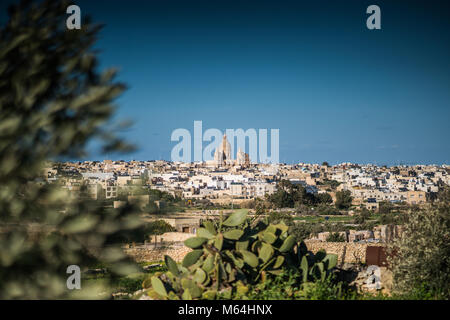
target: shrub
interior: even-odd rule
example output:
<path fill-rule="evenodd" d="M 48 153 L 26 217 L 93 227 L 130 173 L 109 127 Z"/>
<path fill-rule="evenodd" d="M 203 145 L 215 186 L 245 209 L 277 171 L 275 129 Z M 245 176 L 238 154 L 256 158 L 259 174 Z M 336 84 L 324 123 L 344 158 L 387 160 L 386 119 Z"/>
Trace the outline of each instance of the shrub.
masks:
<path fill-rule="evenodd" d="M 331 300 L 344 299 L 350 296 L 350 290 L 342 288 L 344 287 L 342 282 L 337 282 L 334 275 L 330 274 L 323 279 L 318 278 L 314 281 L 302 282 L 300 273 L 290 270 L 288 270 L 275 277 L 259 283 L 250 287 L 246 297 L 253 300 Z M 237 299 L 243 298 L 238 295 L 234 297 Z"/>
<path fill-rule="evenodd" d="M 301 279 L 301 274 L 292 270 L 284 270 L 281 274 L 274 277 L 250 286 L 248 292 L 244 296 L 236 293 L 233 298 L 238 299 L 247 298 L 253 300 L 287 300 L 296 299 L 296 295 L 300 289 Z"/>
<path fill-rule="evenodd" d="M 389 248 L 390 256 L 389 262 L 393 269 L 394 287 L 395 292 L 402 294 L 427 291 L 433 295 L 443 297 L 447 299 L 450 297 L 450 208 L 447 204 L 435 209 L 431 207 L 424 211 L 410 211 L 408 221 L 404 226 L 405 229 L 401 238 L 396 240 Z"/>
<path fill-rule="evenodd" d="M 341 282 L 337 283 L 332 280 L 332 276 L 331 275 L 324 279 L 320 279 L 315 282 L 309 282 L 302 285 L 302 290 L 298 293 L 299 299 L 314 300 L 337 300 L 346 298 L 345 294 L 342 288 L 343 283 Z"/>
<path fill-rule="evenodd" d="M 326 240 L 328 242 L 346 242 L 346 237 L 343 235 L 337 232 L 333 232 L 335 233 L 330 233 L 330 234 Z"/>
<path fill-rule="evenodd" d="M 373 292 L 362 292 L 357 294 L 352 297 L 353 299 L 364 300 L 435 300 L 445 298 L 441 295 L 437 295 L 429 290 L 429 289 L 426 285 L 422 284 L 422 285 L 407 292 L 394 292 L 390 295 L 383 293 L 379 291 L 375 293 Z"/>
<path fill-rule="evenodd" d="M 151 278 L 151 288 L 148 292 L 149 296 L 160 299 L 213 299 L 218 297 L 230 299 L 235 295 L 246 296 L 250 285 L 254 285 L 281 274 L 287 269 L 301 274 L 301 282 L 305 283 L 319 278 L 324 280 L 337 263 L 337 256 L 320 251 L 315 254 L 309 251 L 303 243 L 297 243 L 294 236 L 288 233 L 289 227 L 283 223 L 275 224 L 268 223 L 267 219 L 255 221 L 251 224 L 247 217 L 247 210 L 238 210 L 228 217 L 225 221 L 221 220 L 216 226 L 210 221 L 205 221 L 202 228 L 198 229 L 197 236 L 186 240 L 185 245 L 195 250 L 187 254 L 180 265 L 174 262 L 168 255 L 164 258 L 169 271 Z"/>
<path fill-rule="evenodd" d="M 142 282 L 145 280 L 146 276 L 145 274 L 132 274 L 125 277 L 118 278 L 117 280 L 113 280 L 115 291 L 120 292 L 122 292 L 133 293 L 141 289 L 142 289 Z"/>

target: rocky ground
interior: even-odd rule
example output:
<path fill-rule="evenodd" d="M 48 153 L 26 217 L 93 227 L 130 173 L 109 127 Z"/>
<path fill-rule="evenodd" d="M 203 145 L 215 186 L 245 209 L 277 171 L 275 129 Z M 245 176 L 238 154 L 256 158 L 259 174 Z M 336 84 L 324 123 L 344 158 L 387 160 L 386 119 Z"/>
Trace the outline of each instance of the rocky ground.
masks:
<path fill-rule="evenodd" d="M 345 263 L 342 267 L 337 270 L 338 279 L 349 284 L 350 287 L 354 287 L 359 292 L 372 292 L 374 293 L 379 292 L 390 295 L 392 288 L 392 272 L 385 267 L 371 266 L 367 266 L 359 264 Z"/>

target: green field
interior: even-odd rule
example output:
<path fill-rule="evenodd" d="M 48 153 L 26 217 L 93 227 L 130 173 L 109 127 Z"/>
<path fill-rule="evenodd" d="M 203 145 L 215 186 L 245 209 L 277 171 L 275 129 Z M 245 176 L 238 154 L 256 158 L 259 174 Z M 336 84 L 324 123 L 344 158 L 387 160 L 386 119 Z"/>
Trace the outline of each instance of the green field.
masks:
<path fill-rule="evenodd" d="M 343 222 L 352 223 L 356 217 L 352 216 L 330 215 L 328 216 L 306 216 L 294 217 L 293 220 L 295 221 L 299 221 L 313 223 L 324 222 L 328 221 L 329 222 Z M 380 215 L 379 214 L 375 214 L 371 216 L 370 221 L 378 221 L 380 217 Z M 326 217 L 328 217 L 328 220 L 326 220 Z"/>

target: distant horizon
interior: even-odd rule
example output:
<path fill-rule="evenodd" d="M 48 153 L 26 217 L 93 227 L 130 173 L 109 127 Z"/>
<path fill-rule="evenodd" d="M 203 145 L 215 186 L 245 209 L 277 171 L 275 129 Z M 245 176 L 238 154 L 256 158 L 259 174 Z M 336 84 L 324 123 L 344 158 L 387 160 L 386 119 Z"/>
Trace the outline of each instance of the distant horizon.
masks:
<path fill-rule="evenodd" d="M 318 165 L 322 165 L 323 162 L 327 162 L 331 166 L 336 166 L 344 164 L 361 165 L 374 165 L 380 167 L 386 166 L 389 167 L 393 167 L 406 166 L 410 167 L 415 166 L 436 166 L 440 167 L 445 166 L 450 166 L 449 164 L 445 163 L 437 164 L 439 163 L 406 163 L 387 165 L 389 164 L 364 163 L 362 163 L 347 161 L 336 163 L 328 161 L 316 162 L 304 162 L 300 161 L 298 162 L 291 162 L 293 163 L 281 162 L 273 165 L 297 165 L 301 164 Z M 150 162 L 163 161 L 167 162 L 176 163 L 174 161 L 163 159 L 145 159 L 147 160 L 135 159 L 125 160 L 124 158 L 120 158 L 114 159 L 106 158 L 102 160 L 95 159 L 95 160 L 90 159 L 78 160 L 70 160 L 52 161 L 55 162 L 89 162 L 120 161 L 129 162 L 133 161 L 144 162 Z M 205 161 L 201 162 L 176 162 L 180 163 L 199 164 L 208 162 L 210 161 Z M 270 163 L 251 163 L 252 165 L 256 164 L 267 165 L 271 165 Z"/>

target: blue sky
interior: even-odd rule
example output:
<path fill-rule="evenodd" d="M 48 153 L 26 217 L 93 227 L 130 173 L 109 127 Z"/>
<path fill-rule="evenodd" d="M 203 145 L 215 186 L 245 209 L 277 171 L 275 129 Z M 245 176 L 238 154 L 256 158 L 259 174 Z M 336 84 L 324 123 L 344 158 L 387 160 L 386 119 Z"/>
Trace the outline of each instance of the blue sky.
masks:
<path fill-rule="evenodd" d="M 98 43 L 102 67 L 120 67 L 119 79 L 130 87 L 117 102 L 119 108 L 117 117 L 131 119 L 135 123 L 123 136 L 140 147 L 135 153 L 107 157 L 127 160 L 170 159 L 170 152 L 176 143 L 170 141 L 171 132 L 177 128 L 193 129 L 193 120 L 203 120 L 203 128 L 244 128 L 280 128 L 280 161 L 289 163 L 327 161 L 331 163 L 349 162 L 386 164 L 449 163 L 450 69 L 450 24 L 448 4 L 437 1 L 183 1 L 76 1 L 83 14 L 90 14 L 94 20 L 105 24 Z M 377 3 L 381 9 L 381 30 L 366 29 L 366 7 Z M 92 155 L 100 160 L 105 156 Z"/>

